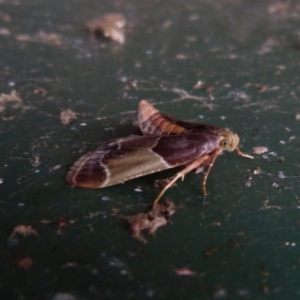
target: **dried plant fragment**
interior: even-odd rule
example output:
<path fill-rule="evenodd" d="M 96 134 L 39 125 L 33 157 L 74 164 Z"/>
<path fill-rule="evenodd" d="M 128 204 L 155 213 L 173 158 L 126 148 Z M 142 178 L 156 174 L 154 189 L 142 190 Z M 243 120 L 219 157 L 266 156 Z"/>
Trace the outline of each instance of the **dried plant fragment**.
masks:
<path fill-rule="evenodd" d="M 164 226 L 169 222 L 170 217 L 175 211 L 175 205 L 172 201 L 168 200 L 163 203 L 156 203 L 148 213 L 142 213 L 132 216 L 125 217 L 126 221 L 130 224 L 130 230 L 133 236 L 140 241 L 146 243 L 147 241 L 141 234 L 142 231 L 146 231 L 149 234 L 154 235 L 156 231 L 159 227 Z"/>
<path fill-rule="evenodd" d="M 37 231 L 32 228 L 31 226 L 27 225 L 19 225 L 15 227 L 10 237 L 11 238 L 15 237 L 19 235 L 26 237 L 30 235 L 38 235 Z"/>
<path fill-rule="evenodd" d="M 100 18 L 94 19 L 86 23 L 86 27 L 92 35 L 95 38 L 102 35 L 105 37 L 109 38 L 112 40 L 121 44 L 125 44 L 125 29 L 126 21 L 125 17 L 121 14 L 106 14 Z"/>
<path fill-rule="evenodd" d="M 60 121 L 63 122 L 61 123 L 66 125 L 68 124 L 72 122 L 72 121 L 76 119 L 76 113 L 74 113 L 71 109 L 67 109 L 67 110 L 61 112 L 60 115 Z"/>
<path fill-rule="evenodd" d="M 196 272 L 184 267 L 183 268 L 175 269 L 174 271 L 176 275 L 183 276 L 188 276 L 195 275 Z"/>
<path fill-rule="evenodd" d="M 20 259 L 17 264 L 18 266 L 19 267 L 26 270 L 30 268 L 33 263 L 33 261 L 30 257 L 27 257 Z"/>
<path fill-rule="evenodd" d="M 257 154 L 259 154 L 257 155 L 262 154 L 268 151 L 268 148 L 263 146 L 258 146 L 253 148 L 253 153 Z"/>
<path fill-rule="evenodd" d="M 0 113 L 4 112 L 8 107 L 15 109 L 20 108 L 22 105 L 22 101 L 21 99 L 16 92 L 17 91 L 12 91 L 11 94 L 6 94 L 2 93 L 0 97 Z"/>

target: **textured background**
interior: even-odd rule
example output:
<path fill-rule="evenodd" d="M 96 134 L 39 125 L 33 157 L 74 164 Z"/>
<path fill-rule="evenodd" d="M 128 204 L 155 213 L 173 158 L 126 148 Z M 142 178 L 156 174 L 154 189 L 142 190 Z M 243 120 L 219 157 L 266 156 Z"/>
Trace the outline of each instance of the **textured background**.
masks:
<path fill-rule="evenodd" d="M 295 2 L 230 0 L 100 1 L 93 0 L 37 1 L 2 0 L 0 4 L 0 92 L 9 94 L 15 89 L 22 101 L 17 105 L 3 104 L 0 113 L 0 271 L 0 299 L 51 299 L 55 300 L 98 299 L 295 299 L 299 296 L 300 240 L 299 191 L 299 110 L 300 26 L 300 5 Z M 174 170 L 141 178 L 102 190 L 71 189 L 64 180 L 68 167 L 85 152 L 95 149 L 101 142 L 139 132 L 134 124 L 138 102 L 143 98 L 152 101 L 157 108 L 185 120 L 205 122 L 232 129 L 240 135 L 242 149 L 249 154 L 255 146 L 268 146 L 268 152 L 251 161 L 231 153 L 218 159 L 208 180 L 209 195 L 204 199 L 201 190 L 201 174 L 191 174 L 165 194 L 179 206 L 169 225 L 162 228 L 144 244 L 132 238 L 121 216 L 144 212 L 158 192 L 153 186 L 154 179 L 172 176 Z M 106 40 L 92 40 L 84 29 L 85 22 L 108 12 L 120 12 L 127 18 L 126 43 L 122 46 Z M 21 225 L 31 225 L 38 235 L 10 237 L 14 227 Z M 77 113 L 77 119 L 69 125 L 62 124 L 59 117 L 66 108 Z M 58 35 L 50 42 L 36 38 L 40 30 Z M 179 276 L 175 271 L 183 267 L 196 272 L 190 276 Z M 24 258 L 31 258 L 32 265 L 25 267 L 20 265 Z M 204 88 L 192 88 L 199 81 L 204 82 Z"/>

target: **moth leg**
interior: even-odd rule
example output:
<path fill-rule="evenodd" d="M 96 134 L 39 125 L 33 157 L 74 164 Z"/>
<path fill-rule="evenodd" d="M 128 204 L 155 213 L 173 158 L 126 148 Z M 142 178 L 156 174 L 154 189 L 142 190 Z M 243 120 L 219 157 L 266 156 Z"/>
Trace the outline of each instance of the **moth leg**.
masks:
<path fill-rule="evenodd" d="M 173 179 L 165 186 L 156 198 L 153 203 L 153 205 L 155 205 L 167 190 L 169 188 L 180 178 L 184 178 L 185 175 L 191 171 L 195 169 L 202 164 L 202 163 L 210 158 L 210 155 L 206 154 L 208 155 L 204 155 L 187 165 L 184 169 L 177 173 Z"/>
<path fill-rule="evenodd" d="M 215 162 L 217 157 L 219 156 L 220 152 L 220 150 L 218 149 L 214 151 L 213 151 L 208 159 L 205 163 L 206 164 L 208 164 L 208 168 L 206 172 L 204 174 L 202 184 L 202 188 L 204 196 L 207 196 L 206 184 L 208 176 Z"/>

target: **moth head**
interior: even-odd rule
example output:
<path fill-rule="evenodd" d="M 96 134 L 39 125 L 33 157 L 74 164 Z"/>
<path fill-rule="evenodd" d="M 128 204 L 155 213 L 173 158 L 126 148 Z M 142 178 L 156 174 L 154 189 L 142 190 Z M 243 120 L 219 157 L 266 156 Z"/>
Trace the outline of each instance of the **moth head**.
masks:
<path fill-rule="evenodd" d="M 239 139 L 238 135 L 234 133 L 228 129 L 223 129 L 219 134 L 219 136 L 221 136 L 220 146 L 222 149 L 223 150 L 229 151 L 233 151 L 237 148 L 239 143 Z"/>

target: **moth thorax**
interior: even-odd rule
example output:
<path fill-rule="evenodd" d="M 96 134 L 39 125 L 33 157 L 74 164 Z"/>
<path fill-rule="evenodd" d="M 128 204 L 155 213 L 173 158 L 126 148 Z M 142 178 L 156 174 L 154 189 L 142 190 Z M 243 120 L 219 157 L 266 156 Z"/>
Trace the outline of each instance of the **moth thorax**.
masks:
<path fill-rule="evenodd" d="M 222 129 L 224 130 L 220 131 L 218 135 L 222 138 L 220 142 L 220 147 L 224 150 L 228 151 L 232 151 L 236 149 L 239 143 L 239 139 L 238 135 L 234 133 L 228 129 Z"/>

